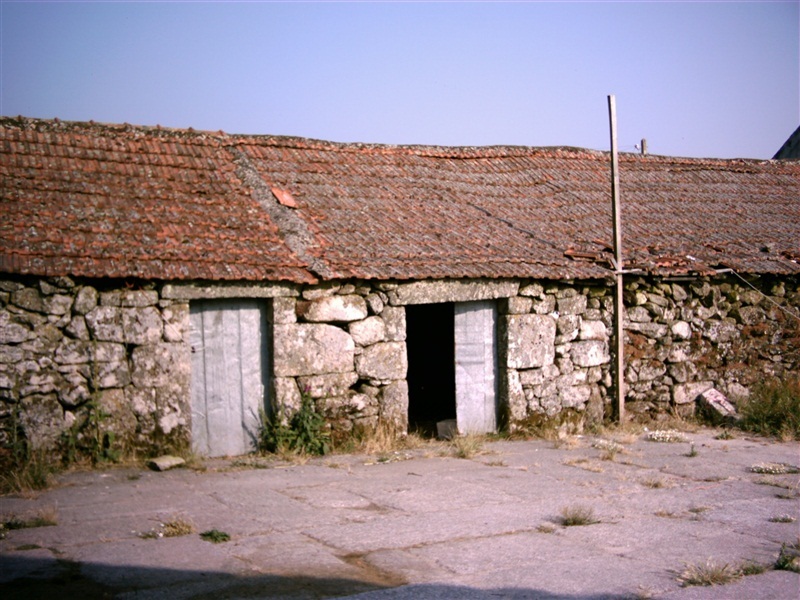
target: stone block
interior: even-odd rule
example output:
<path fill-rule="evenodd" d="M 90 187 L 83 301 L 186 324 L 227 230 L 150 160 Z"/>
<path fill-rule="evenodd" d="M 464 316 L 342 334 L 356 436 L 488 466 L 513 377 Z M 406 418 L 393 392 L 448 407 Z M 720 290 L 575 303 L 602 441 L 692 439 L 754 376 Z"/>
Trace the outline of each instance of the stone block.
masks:
<path fill-rule="evenodd" d="M 328 396 L 344 396 L 358 380 L 358 375 L 353 371 L 346 373 L 340 373 L 320 375 L 302 376 L 297 378 L 297 382 L 299 389 L 308 394 L 313 398 L 320 398 Z"/>
<path fill-rule="evenodd" d="M 0 311 L 0 344 L 19 343 L 29 340 L 32 336 L 31 330 L 27 327 L 21 324 L 12 321 L 11 315 L 6 311 Z"/>
<path fill-rule="evenodd" d="M 679 405 L 693 403 L 698 397 L 700 395 L 713 387 L 713 381 L 700 381 L 678 385 L 673 388 L 672 397 L 674 403 Z"/>
<path fill-rule="evenodd" d="M 698 412 L 714 424 L 732 424 L 739 420 L 739 416 L 735 408 L 721 392 L 712 388 L 700 394 L 697 398 L 698 408 Z"/>
<path fill-rule="evenodd" d="M 379 315 L 383 310 L 385 305 L 383 300 L 379 294 L 375 293 L 369 293 L 365 298 L 369 312 L 374 315 Z"/>
<path fill-rule="evenodd" d="M 587 307 L 587 300 L 586 296 L 580 295 L 575 295 L 573 296 L 557 298 L 557 309 L 560 315 L 580 315 L 584 313 Z"/>
<path fill-rule="evenodd" d="M 164 455 L 149 460 L 147 463 L 148 468 L 155 471 L 164 471 L 185 465 L 185 460 L 182 458 L 170 455 Z"/>
<path fill-rule="evenodd" d="M 350 323 L 348 327 L 349 332 L 355 343 L 361 346 L 368 346 L 384 340 L 386 335 L 386 327 L 384 321 L 380 317 L 372 316 L 363 320 Z"/>
<path fill-rule="evenodd" d="M 571 345 L 570 352 L 570 356 L 574 365 L 581 367 L 592 367 L 607 363 L 610 359 L 607 342 L 596 340 L 588 340 L 575 342 Z"/>
<path fill-rule="evenodd" d="M 726 318 L 722 320 L 710 320 L 705 323 L 703 329 L 703 336 L 715 344 L 728 342 L 738 335 L 738 329 L 735 320 L 731 318 Z"/>
<path fill-rule="evenodd" d="M 546 295 L 542 300 L 538 301 L 534 301 L 532 308 L 532 312 L 539 315 L 546 315 L 550 314 L 554 312 L 556 308 L 556 298 L 551 295 Z"/>
<path fill-rule="evenodd" d="M 652 319 L 648 310 L 643 306 L 635 306 L 633 307 L 628 307 L 626 310 L 626 314 L 629 321 L 633 323 L 643 323 L 650 322 Z"/>
<path fill-rule="evenodd" d="M 392 383 L 381 388 L 379 398 L 381 419 L 394 425 L 401 432 L 407 431 L 408 425 L 408 405 L 409 401 L 408 386 L 406 380 L 400 380 Z"/>
<path fill-rule="evenodd" d="M 580 325 L 578 339 L 583 340 L 602 340 L 604 341 L 608 339 L 608 335 L 606 326 L 601 320 L 583 320 Z"/>
<path fill-rule="evenodd" d="M 364 379 L 383 380 L 396 380 L 405 379 L 408 367 L 407 352 L 405 343 L 399 342 L 385 342 L 375 344 L 364 349 L 363 353 L 356 357 L 355 361 L 357 373 Z"/>
<path fill-rule="evenodd" d="M 732 316 L 740 323 L 744 325 L 756 325 L 765 322 L 766 318 L 765 312 L 761 307 L 755 306 L 743 306 L 732 311 Z"/>
<path fill-rule="evenodd" d="M 314 287 L 303 290 L 302 297 L 305 300 L 317 300 L 326 297 L 332 296 L 338 293 L 341 289 L 341 284 L 330 282 L 323 282 L 314 286 Z"/>
<path fill-rule="evenodd" d="M 51 315 L 61 316 L 69 313 L 72 306 L 73 300 L 71 296 L 56 294 L 45 298 L 44 301 L 46 312 Z"/>
<path fill-rule="evenodd" d="M 98 305 L 99 295 L 96 289 L 90 286 L 85 286 L 78 289 L 72 309 L 74 313 L 81 315 L 85 315 Z"/>
<path fill-rule="evenodd" d="M 274 326 L 273 355 L 275 376 L 280 377 L 353 372 L 355 345 L 351 336 L 340 328 L 327 324 L 283 324 Z"/>
<path fill-rule="evenodd" d="M 76 339 L 87 341 L 90 339 L 89 331 L 86 325 L 86 322 L 84 317 L 80 315 L 75 315 L 70 322 L 65 328 L 65 332 L 70 336 Z"/>
<path fill-rule="evenodd" d="M 292 324 L 297 322 L 296 305 L 296 299 L 289 297 L 281 297 L 272 299 L 272 322 L 275 324 Z"/>
<path fill-rule="evenodd" d="M 302 402 L 302 396 L 295 379 L 291 377 L 274 377 L 272 380 L 272 409 L 273 415 L 285 422 L 300 409 Z"/>
<path fill-rule="evenodd" d="M 151 290 L 125 290 L 120 293 L 120 305 L 123 307 L 136 307 L 141 308 L 156 305 L 159 299 L 157 291 Z"/>
<path fill-rule="evenodd" d="M 406 341 L 406 316 L 404 307 L 385 306 L 381 313 L 381 317 L 385 325 L 385 337 L 386 341 Z"/>
<path fill-rule="evenodd" d="M 391 304 L 395 306 L 413 304 L 424 304 L 450 302 L 463 302 L 511 297 L 517 295 L 519 288 L 519 283 L 515 281 L 473 280 L 437 280 L 435 281 L 419 281 L 408 283 L 398 284 L 394 290 L 389 291 L 389 299 Z"/>
<path fill-rule="evenodd" d="M 589 399 L 591 395 L 591 387 L 587 385 L 571 385 L 559 389 L 558 396 L 560 403 L 563 408 L 582 408 Z"/>
<path fill-rule="evenodd" d="M 95 375 L 93 379 L 94 386 L 98 389 L 113 388 L 120 388 L 126 386 L 131 382 L 131 378 L 127 361 L 118 362 L 98 363 L 95 366 Z"/>
<path fill-rule="evenodd" d="M 524 419 L 527 414 L 527 401 L 524 390 L 521 384 L 518 371 L 504 369 L 500 378 L 500 397 L 506 399 L 506 409 L 510 427 L 514 429 L 515 423 Z"/>
<path fill-rule="evenodd" d="M 539 368 L 553 363 L 555 356 L 555 347 L 556 321 L 551 316 L 527 314 L 529 315 L 510 315 L 501 317 L 500 321 L 502 329 L 501 337 L 506 340 L 506 367 L 513 369 L 522 369 Z"/>
<path fill-rule="evenodd" d="M 675 321 L 670 327 L 672 334 L 677 338 L 683 340 L 687 340 L 691 338 L 692 332 L 690 324 L 685 321 Z"/>
<path fill-rule="evenodd" d="M 125 339 L 123 328 L 123 321 L 121 309 L 117 307 L 100 305 L 88 312 L 85 316 L 87 325 L 92 336 L 96 340 L 117 342 L 124 343 Z"/>
<path fill-rule="evenodd" d="M 368 312 L 365 300 L 359 296 L 353 295 L 343 296 L 342 294 L 320 298 L 310 302 L 298 302 L 297 307 L 297 315 L 309 322 L 348 322 L 361 320 L 367 317 Z"/>
<path fill-rule="evenodd" d="M 190 313 L 188 304 L 179 303 L 168 306 L 162 309 L 164 340 L 168 342 L 181 342 L 188 339 L 188 333 L 190 326 Z"/>
<path fill-rule="evenodd" d="M 525 314 L 530 312 L 533 305 L 533 301 L 531 298 L 518 296 L 514 296 L 507 299 L 502 300 L 500 306 L 500 312 L 504 314 Z"/>
<path fill-rule="evenodd" d="M 518 294 L 521 296 L 540 298 L 544 295 L 544 288 L 541 284 L 537 283 L 531 283 L 520 288 Z"/>
<path fill-rule="evenodd" d="M 160 311 L 155 307 L 152 306 L 143 308 L 125 308 L 121 309 L 123 333 L 125 342 L 131 344 L 152 344 L 161 341 L 163 333 L 163 322 Z"/>
<path fill-rule="evenodd" d="M 103 431 L 112 432 L 119 438 L 132 438 L 135 434 L 137 422 L 136 416 L 131 407 L 127 402 L 123 389 L 106 389 L 98 394 L 97 399 L 98 407 L 102 412 L 103 416 L 102 421 L 102 425 Z"/>
<path fill-rule="evenodd" d="M 19 408 L 19 421 L 28 442 L 33 449 L 49 449 L 54 447 L 58 442 L 62 433 L 68 428 L 64 418 L 64 411 L 55 394 L 47 394 L 45 395 L 31 395 L 21 401 Z"/>
<path fill-rule="evenodd" d="M 572 314 L 561 314 L 557 320 L 557 331 L 558 337 L 562 339 L 555 342 L 557 343 L 563 343 L 577 338 L 579 332 L 581 321 L 580 315 Z"/>
<path fill-rule="evenodd" d="M 188 386 L 190 367 L 189 349 L 185 344 L 165 343 L 145 345 L 136 347 L 131 354 L 131 362 L 132 366 L 131 379 L 133 384 L 142 388 L 153 387 L 157 388 L 166 386 L 171 383 L 185 382 Z"/>
<path fill-rule="evenodd" d="M 43 313 L 47 312 L 44 300 L 38 289 L 25 287 L 16 291 L 11 294 L 11 304 L 23 309 L 34 312 Z"/>

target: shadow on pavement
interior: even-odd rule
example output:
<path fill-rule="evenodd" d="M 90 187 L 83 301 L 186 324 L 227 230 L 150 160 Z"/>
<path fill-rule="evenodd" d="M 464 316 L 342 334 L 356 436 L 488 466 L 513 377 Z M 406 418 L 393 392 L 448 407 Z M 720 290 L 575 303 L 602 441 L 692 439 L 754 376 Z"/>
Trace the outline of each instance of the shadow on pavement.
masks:
<path fill-rule="evenodd" d="M 607 595 L 563 595 L 532 589 L 478 589 L 461 586 L 438 584 L 418 584 L 395 587 L 384 587 L 358 580 L 297 575 L 234 575 L 230 573 L 114 566 L 99 564 L 6 555 L 0 558 L 0 596 L 5 600 L 58 599 L 104 600 L 108 599 L 165 600 L 214 600 L 248 598 L 322 599 L 326 598 L 349 597 L 365 600 L 398 600 L 416 598 L 454 600 L 482 600 L 492 598 L 571 600 L 623 600 L 631 596 Z"/>

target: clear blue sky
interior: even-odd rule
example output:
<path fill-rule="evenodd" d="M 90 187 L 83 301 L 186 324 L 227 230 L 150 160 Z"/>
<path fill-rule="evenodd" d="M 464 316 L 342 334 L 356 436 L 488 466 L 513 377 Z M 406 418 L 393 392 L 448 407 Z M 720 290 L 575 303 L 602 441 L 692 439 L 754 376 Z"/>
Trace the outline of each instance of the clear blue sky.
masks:
<path fill-rule="evenodd" d="M 617 96 L 620 150 L 630 150 L 644 136 L 652 153 L 685 156 L 770 158 L 800 123 L 800 2 L 517 2 L 513 3 L 137 2 L 19 2 L 0 0 L 1 34 L 0 115 L 185 127 L 241 133 L 295 135 L 336 141 L 452 145 L 566 145 L 608 150 L 607 94 Z"/>

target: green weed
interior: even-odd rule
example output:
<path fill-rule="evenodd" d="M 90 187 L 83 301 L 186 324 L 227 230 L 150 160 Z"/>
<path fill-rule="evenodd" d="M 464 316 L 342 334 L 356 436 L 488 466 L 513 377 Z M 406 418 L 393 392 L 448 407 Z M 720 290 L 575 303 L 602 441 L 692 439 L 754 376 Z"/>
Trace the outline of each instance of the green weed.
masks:
<path fill-rule="evenodd" d="M 259 438 L 259 450 L 277 454 L 294 453 L 300 454 L 323 455 L 327 454 L 330 448 L 330 435 L 326 428 L 325 418 L 317 411 L 313 399 L 306 393 L 302 395 L 301 408 L 287 421 L 280 416 L 271 419 L 262 414 L 262 425 Z"/>
<path fill-rule="evenodd" d="M 792 543 L 786 543 L 782 544 L 779 556 L 774 566 L 775 570 L 786 570 L 800 573 L 800 537 L 798 537 L 797 541 Z"/>
<path fill-rule="evenodd" d="M 771 379 L 755 386 L 748 399 L 739 403 L 738 410 L 742 418 L 740 424 L 743 429 L 764 435 L 776 436 L 786 441 L 800 439 L 800 376 L 795 375 L 780 379 Z"/>
<path fill-rule="evenodd" d="M 216 529 L 212 529 L 201 533 L 200 534 L 201 539 L 213 543 L 221 543 L 226 542 L 230 540 L 230 535 L 227 533 Z"/>

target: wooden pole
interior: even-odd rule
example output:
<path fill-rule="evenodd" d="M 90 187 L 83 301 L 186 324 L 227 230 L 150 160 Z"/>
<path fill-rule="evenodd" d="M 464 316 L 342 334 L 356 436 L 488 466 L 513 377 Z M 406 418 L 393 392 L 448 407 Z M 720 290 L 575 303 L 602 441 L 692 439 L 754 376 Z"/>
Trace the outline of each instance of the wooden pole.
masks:
<path fill-rule="evenodd" d="M 623 316 L 624 312 L 623 293 L 623 271 L 621 221 L 619 191 L 618 153 L 617 142 L 616 105 L 615 95 L 608 95 L 611 145 L 611 171 L 612 205 L 615 269 L 615 292 L 614 314 L 615 363 L 614 370 L 616 397 L 617 417 L 620 424 L 625 423 L 624 357 L 624 343 Z"/>

